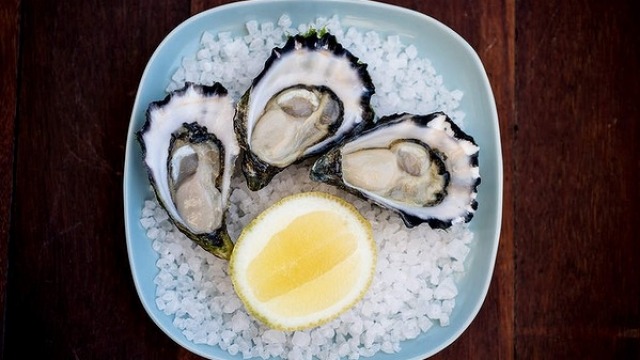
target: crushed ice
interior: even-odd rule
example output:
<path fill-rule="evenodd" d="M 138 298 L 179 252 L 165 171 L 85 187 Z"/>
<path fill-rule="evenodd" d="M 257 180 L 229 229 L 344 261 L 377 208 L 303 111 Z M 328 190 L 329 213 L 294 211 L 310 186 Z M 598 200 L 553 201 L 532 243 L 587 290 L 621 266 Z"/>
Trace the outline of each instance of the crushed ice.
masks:
<path fill-rule="evenodd" d="M 241 175 L 236 175 L 233 180 L 228 226 L 231 237 L 237 239 L 243 226 L 274 202 L 294 192 L 320 190 L 341 196 L 353 204 L 372 224 L 379 251 L 376 272 L 371 286 L 364 298 L 350 310 L 330 323 L 305 331 L 285 332 L 269 329 L 248 315 L 235 293 L 227 272 L 227 263 L 204 251 L 174 228 L 163 209 L 153 200 L 144 201 L 140 222 L 159 257 L 156 263 L 156 307 L 174 318 L 173 323 L 191 342 L 218 346 L 232 355 L 240 354 L 244 358 L 329 359 L 369 357 L 381 352 L 390 354 L 400 351 L 403 341 L 416 338 L 436 325 L 448 326 L 458 292 L 456 280 L 463 275 L 473 236 L 465 224 L 456 224 L 447 231 L 433 230 L 425 225 L 406 230 L 398 216 L 327 185 L 312 182 L 308 176 L 308 164 L 304 163 L 288 169 L 276 176 L 269 186 L 257 192 L 248 190 Z M 460 126 L 465 114 L 458 107 L 463 94 L 460 90 L 449 91 L 427 58 L 423 58 L 415 46 L 403 44 L 399 36 L 384 37 L 373 31 L 366 32 L 353 28 L 343 29 L 338 18 L 318 18 L 313 24 L 302 24 L 294 28 L 292 19 L 283 14 L 276 23 L 251 21 L 246 23 L 246 33 L 240 37 L 228 32 L 215 34 L 208 32 L 202 33 L 200 49 L 192 56 L 183 58 L 182 65 L 173 75 L 167 91 L 178 89 L 187 81 L 210 85 L 215 81 L 221 82 L 236 101 L 260 71 L 272 48 L 283 44 L 287 35 L 308 31 L 310 27 L 327 29 L 348 49 L 367 64 L 376 89 L 371 104 L 379 116 L 400 112 L 428 113 L 438 110 L 446 111 Z"/>

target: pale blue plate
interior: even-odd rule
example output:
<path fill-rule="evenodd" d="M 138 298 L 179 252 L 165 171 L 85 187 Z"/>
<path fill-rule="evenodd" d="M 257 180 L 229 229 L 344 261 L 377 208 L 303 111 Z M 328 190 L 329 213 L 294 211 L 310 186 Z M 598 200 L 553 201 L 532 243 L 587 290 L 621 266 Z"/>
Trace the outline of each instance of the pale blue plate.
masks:
<path fill-rule="evenodd" d="M 235 3 L 208 10 L 189 19 L 173 30 L 161 43 L 149 61 L 142 77 L 132 112 L 127 140 L 124 176 L 124 194 L 126 239 L 132 274 L 141 302 L 151 318 L 168 336 L 185 348 L 204 357 L 216 359 L 242 359 L 241 355 L 231 356 L 221 348 L 191 343 L 172 323 L 172 317 L 164 314 L 156 308 L 154 278 L 157 273 L 155 262 L 157 258 L 139 220 L 144 201 L 152 196 L 141 158 L 140 149 L 135 139 L 135 132 L 143 125 L 146 108 L 150 102 L 164 98 L 166 89 L 183 56 L 194 54 L 198 47 L 201 34 L 205 31 L 228 31 L 244 35 L 246 22 L 252 20 L 276 22 L 283 13 L 288 13 L 295 24 L 311 22 L 320 16 L 327 17 L 338 15 L 343 26 L 400 35 L 402 43 L 416 45 L 420 55 L 429 58 L 449 89 L 460 89 L 465 93 L 460 107 L 466 113 L 465 128 L 477 141 L 480 147 L 480 164 L 482 183 L 479 188 L 479 209 L 469 225 L 477 237 L 467 261 L 468 271 L 459 284 L 459 295 L 448 327 L 435 326 L 415 339 L 401 343 L 402 351 L 392 355 L 379 353 L 371 359 L 421 359 L 431 356 L 452 343 L 463 333 L 477 314 L 486 296 L 493 272 L 498 247 L 502 208 L 502 160 L 497 112 L 491 88 L 479 57 L 466 41 L 445 25 L 423 14 L 397 7 L 374 2 L 340 0 L 326 1 L 261 0 Z"/>

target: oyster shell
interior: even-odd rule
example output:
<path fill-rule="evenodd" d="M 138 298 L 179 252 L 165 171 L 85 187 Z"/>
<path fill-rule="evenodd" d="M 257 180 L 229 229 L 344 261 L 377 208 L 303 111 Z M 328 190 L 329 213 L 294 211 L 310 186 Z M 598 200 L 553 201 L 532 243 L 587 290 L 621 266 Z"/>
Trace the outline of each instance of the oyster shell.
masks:
<path fill-rule="evenodd" d="M 207 251 L 220 258 L 229 259 L 233 245 L 226 229 L 225 218 L 230 192 L 230 183 L 239 149 L 233 129 L 233 118 L 235 110 L 225 88 L 217 82 L 212 86 L 204 86 L 187 84 L 184 88 L 171 93 L 163 100 L 151 103 L 147 110 L 145 123 L 137 134 L 149 179 L 159 203 L 166 209 L 170 219 L 180 231 Z"/>
<path fill-rule="evenodd" d="M 407 226 L 412 227 L 426 221 L 432 228 L 447 228 L 454 223 L 470 221 L 477 207 L 477 187 L 480 182 L 478 159 L 479 149 L 473 138 L 465 133 L 442 112 L 427 115 L 397 114 L 379 119 L 376 125 L 349 139 L 317 159 L 311 170 L 311 179 L 337 186 L 399 213 Z"/>
<path fill-rule="evenodd" d="M 235 126 L 240 145 L 244 151 L 242 169 L 250 189 L 257 190 L 267 185 L 275 175 L 291 164 L 325 151 L 349 134 L 359 131 L 372 122 L 373 112 L 370 106 L 370 99 L 375 90 L 365 65 L 341 46 L 332 34 L 312 32 L 308 34 L 290 37 L 283 48 L 274 48 L 263 70 L 253 81 L 251 86 L 238 102 Z"/>

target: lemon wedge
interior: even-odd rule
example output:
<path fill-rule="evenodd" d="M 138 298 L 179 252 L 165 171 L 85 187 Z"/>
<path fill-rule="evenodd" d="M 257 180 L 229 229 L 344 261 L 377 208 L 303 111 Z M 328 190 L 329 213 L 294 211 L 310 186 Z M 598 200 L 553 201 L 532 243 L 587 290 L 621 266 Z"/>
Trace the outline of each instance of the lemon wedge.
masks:
<path fill-rule="evenodd" d="M 376 265 L 377 252 L 370 224 L 353 206 L 342 199 L 322 192 L 307 192 L 285 197 L 264 211 L 245 228 L 236 242 L 230 261 L 230 273 L 235 291 L 243 302 L 248 312 L 271 328 L 282 330 L 298 330 L 320 325 L 334 318 L 351 307 L 362 298 L 371 283 Z"/>

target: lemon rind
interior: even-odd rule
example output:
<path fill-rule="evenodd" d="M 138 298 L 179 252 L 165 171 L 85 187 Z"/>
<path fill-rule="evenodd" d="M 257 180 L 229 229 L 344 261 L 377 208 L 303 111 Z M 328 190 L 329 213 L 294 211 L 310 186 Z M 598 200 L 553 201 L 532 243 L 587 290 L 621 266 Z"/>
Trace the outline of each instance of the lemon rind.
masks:
<path fill-rule="evenodd" d="M 243 230 L 236 243 L 229 262 L 229 272 L 234 289 L 249 314 L 270 328 L 283 331 L 292 331 L 310 329 L 327 323 L 337 318 L 352 308 L 363 299 L 371 285 L 376 270 L 377 256 L 377 247 L 374 239 L 371 225 L 352 204 L 341 198 L 330 194 L 318 191 L 311 191 L 291 195 L 283 198 L 273 204 L 251 221 Z M 261 222 L 275 210 L 289 202 L 298 200 L 302 198 L 314 198 L 332 202 L 346 210 L 359 225 L 366 241 L 358 240 L 359 246 L 366 242 L 367 248 L 358 251 L 369 250 L 371 262 L 366 280 L 360 283 L 360 291 L 353 296 L 351 292 L 346 296 L 351 301 L 340 306 L 338 310 L 332 311 L 328 314 L 315 318 L 311 321 L 301 321 L 302 317 L 291 318 L 289 322 L 283 319 L 278 320 L 253 305 L 249 294 L 250 290 L 240 281 L 236 273 L 236 266 L 238 249 L 242 249 L 246 238 L 253 231 L 255 226 Z"/>

